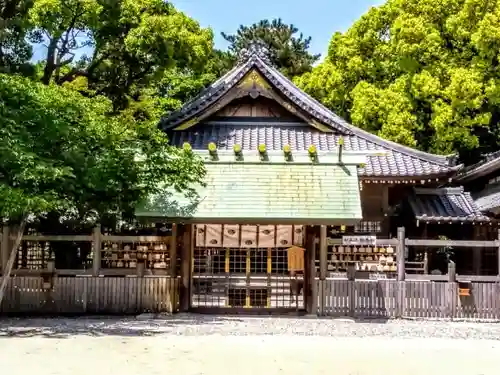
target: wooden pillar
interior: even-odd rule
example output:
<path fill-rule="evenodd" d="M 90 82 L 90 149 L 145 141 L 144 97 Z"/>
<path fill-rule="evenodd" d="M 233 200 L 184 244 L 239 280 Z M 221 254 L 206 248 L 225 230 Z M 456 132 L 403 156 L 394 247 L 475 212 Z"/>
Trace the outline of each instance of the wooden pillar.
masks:
<path fill-rule="evenodd" d="M 448 266 L 448 282 L 456 282 L 456 265 L 453 261 L 449 261 Z"/>
<path fill-rule="evenodd" d="M 428 248 L 424 248 L 424 256 L 423 273 L 426 275 L 430 273 L 429 265 L 430 263 L 430 253 Z M 427 223 L 424 223 L 424 225 L 423 238 L 426 239 L 428 238 L 428 233 L 427 231 L 428 227 Z"/>
<path fill-rule="evenodd" d="M 320 230 L 319 252 L 320 254 L 320 277 L 321 281 L 326 279 L 328 266 L 327 264 L 328 260 L 327 235 L 327 226 L 325 225 L 321 225 Z"/>
<path fill-rule="evenodd" d="M 397 266 L 397 281 L 405 281 L 405 227 L 399 227 L 397 233 L 397 237 L 398 241 L 396 258 Z"/>
<path fill-rule="evenodd" d="M 480 275 L 482 272 L 482 255 L 484 250 L 485 249 L 477 247 L 472 248 L 473 254 L 473 271 L 475 275 Z M 483 239 L 481 235 L 479 229 L 481 228 L 478 226 L 474 226 L 473 231 L 474 235 L 473 239 L 478 240 Z"/>
<path fill-rule="evenodd" d="M 497 239 L 498 243 L 497 254 L 497 268 L 498 266 L 497 273 L 500 278 L 500 229 L 498 229 Z"/>
<path fill-rule="evenodd" d="M 190 307 L 191 291 L 191 275 L 192 269 L 191 269 L 194 245 L 195 225 L 191 224 L 188 224 L 184 233 L 183 245 L 180 256 L 181 260 L 181 274 L 180 297 L 180 311 L 188 311 Z"/>
<path fill-rule="evenodd" d="M 305 283 L 307 292 L 303 294 L 306 296 L 306 310 L 308 314 L 317 314 L 317 309 L 318 291 L 316 287 L 316 280 L 315 251 L 315 227 L 309 226 L 305 227 L 306 229 L 305 233 L 306 239 L 306 269 L 305 276 L 307 279 Z"/>
<path fill-rule="evenodd" d="M 93 260 L 92 264 L 93 276 L 95 277 L 99 276 L 101 267 L 102 240 L 101 230 L 101 226 L 99 223 L 93 230 Z"/>
<path fill-rule="evenodd" d="M 3 275 L 4 270 L 7 265 L 9 256 L 10 249 L 9 248 L 9 227 L 5 225 L 2 229 L 2 239 L 0 245 L 0 273 L 2 273 Z"/>
<path fill-rule="evenodd" d="M 169 247 L 170 265 L 170 276 L 172 277 L 176 277 L 177 275 L 177 224 L 173 223 L 172 228 L 171 239 Z"/>
<path fill-rule="evenodd" d="M 320 230 L 319 248 L 320 266 L 320 277 L 319 288 L 318 293 L 320 302 L 319 305 L 319 313 L 322 317 L 325 313 L 325 305 L 326 301 L 325 292 L 325 282 L 327 275 L 328 263 L 327 265 L 328 259 L 327 234 L 327 225 L 321 225 Z"/>

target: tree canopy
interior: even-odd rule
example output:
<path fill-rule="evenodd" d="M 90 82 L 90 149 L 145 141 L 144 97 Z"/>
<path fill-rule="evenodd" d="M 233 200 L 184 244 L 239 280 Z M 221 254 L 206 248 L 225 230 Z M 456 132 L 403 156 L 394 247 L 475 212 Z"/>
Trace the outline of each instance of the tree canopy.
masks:
<path fill-rule="evenodd" d="M 175 9 L 171 3 L 160 0 L 35 0 L 29 11 L 29 19 L 32 25 L 31 36 L 44 41 L 47 47 L 45 58 L 43 59 L 41 81 L 46 84 L 53 81 L 59 84 L 75 81 L 80 90 L 87 90 L 87 94 L 97 95 L 102 94 L 111 99 L 116 109 L 123 109 L 153 82 L 160 80 L 166 71 L 172 68 L 183 70 L 201 70 L 212 53 L 213 36 L 210 29 L 202 29 L 197 22 Z M 91 49 L 90 56 L 84 56 L 75 62 L 76 53 L 83 48 Z"/>
<path fill-rule="evenodd" d="M 202 165 L 193 155 L 168 145 L 166 136 L 151 122 L 137 122 L 125 113 L 119 116 L 110 116 L 111 102 L 105 98 L 86 98 L 74 91 L 52 85 L 48 86 L 15 76 L 0 75 L 0 216 L 4 219 L 15 219 L 27 214 L 43 214 L 49 212 L 57 212 L 62 216 L 80 221 L 96 221 L 104 215 L 133 216 L 135 205 L 157 189 L 159 183 L 166 183 L 182 191 L 189 191 L 189 184 L 201 181 L 204 172 Z"/>
<path fill-rule="evenodd" d="M 482 152 L 497 150 L 500 143 L 498 124 L 500 117 L 500 77 L 499 62 L 500 40 L 500 2 L 484 0 L 390 0 L 383 5 L 372 9 L 362 17 L 345 33 L 337 33 L 332 37 L 326 59 L 312 71 L 296 79 L 297 85 L 358 126 L 391 140 L 427 151 L 444 154 L 458 152 L 464 161 L 472 161 Z"/>
<path fill-rule="evenodd" d="M 235 34 L 230 34 L 222 33 L 222 35 L 229 44 L 229 50 L 235 57 L 243 49 L 247 48 L 256 41 L 262 42 L 269 51 L 271 62 L 287 76 L 292 77 L 311 71 L 313 64 L 319 60 L 320 54 L 312 54 L 308 51 L 312 37 L 304 37 L 302 33 L 296 35 L 300 31 L 292 24 L 284 24 L 281 19 L 273 19 L 272 21 L 266 20 L 262 20 L 249 26 L 241 25 L 238 29 Z"/>
<path fill-rule="evenodd" d="M 49 215 L 56 219 L 73 219 L 78 222 L 98 220 L 104 216 L 132 217 L 137 203 L 161 186 L 169 186 L 188 193 L 191 183 L 201 181 L 204 172 L 202 164 L 193 156 L 168 145 L 166 136 L 156 127 L 164 109 L 173 109 L 204 86 L 208 79 L 215 79 L 221 66 L 215 63 L 217 54 L 212 47 L 212 30 L 201 28 L 198 23 L 162 0 L 7 0 L 0 8 L 0 20 L 5 27 L 0 32 L 0 72 L 9 73 L 0 75 L 0 219 L 5 220 L 18 220 L 28 214 Z M 43 43 L 46 47 L 45 56 L 36 64 L 30 64 L 33 52 L 32 43 Z M 89 56 L 76 57 L 83 48 Z M 23 73 L 30 78 L 22 78 L 14 73 Z"/>
<path fill-rule="evenodd" d="M 27 64 L 32 54 L 32 48 L 27 38 L 27 34 L 30 29 L 28 11 L 32 5 L 33 0 L 3 0 L 0 4 L 0 72 L 7 72 L 9 73 L 23 71 L 31 66 Z"/>

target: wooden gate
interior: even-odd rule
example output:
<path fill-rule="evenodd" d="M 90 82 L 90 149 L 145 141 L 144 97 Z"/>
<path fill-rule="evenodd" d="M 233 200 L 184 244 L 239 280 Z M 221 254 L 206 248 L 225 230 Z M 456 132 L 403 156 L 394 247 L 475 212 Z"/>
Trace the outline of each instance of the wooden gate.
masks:
<path fill-rule="evenodd" d="M 231 311 L 241 310 L 273 311 L 271 310 L 300 311 L 305 309 L 304 286 L 304 266 L 305 250 L 303 246 L 303 226 L 211 225 L 196 225 L 196 237 L 192 269 L 191 308 L 197 310 L 216 310 L 227 309 Z"/>

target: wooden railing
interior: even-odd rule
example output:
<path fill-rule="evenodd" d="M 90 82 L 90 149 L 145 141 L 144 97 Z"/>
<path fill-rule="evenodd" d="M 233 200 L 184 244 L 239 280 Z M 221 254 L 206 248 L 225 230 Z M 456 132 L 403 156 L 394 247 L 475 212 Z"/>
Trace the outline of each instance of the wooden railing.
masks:
<path fill-rule="evenodd" d="M 101 276 L 135 275 L 140 276 L 147 275 L 176 276 L 177 261 L 175 231 L 169 236 L 117 235 L 108 235 L 101 233 L 101 227 L 96 227 L 90 235 L 23 235 L 21 243 L 26 243 L 42 248 L 35 252 L 41 255 L 34 266 L 21 267 L 16 264 L 11 272 L 12 276 L 34 276 L 48 273 L 61 276 Z M 82 269 L 55 269 L 53 257 L 47 254 L 52 250 L 46 250 L 47 244 L 55 242 L 82 243 L 89 243 L 91 248 L 89 266 Z M 0 275 L 2 275 L 10 253 L 9 242 L 9 228 L 3 227 L 0 236 Z M 161 244 L 162 250 L 155 251 Z M 101 267 L 107 264 L 112 265 L 111 267 Z M 161 263 L 161 267 L 156 267 L 157 263 Z M 32 264 L 34 259 L 30 259 Z"/>
<path fill-rule="evenodd" d="M 325 316 L 361 318 L 423 318 L 500 320 L 500 283 L 472 282 L 464 284 L 453 282 L 407 281 L 386 280 L 374 281 L 354 281 L 335 279 L 318 280 L 316 287 L 318 291 L 318 315 Z"/>
<path fill-rule="evenodd" d="M 0 314 L 31 314 L 35 315 L 44 314 L 137 314 L 145 312 L 161 313 L 162 312 L 171 313 L 179 311 L 179 279 L 168 277 L 58 277 L 49 282 L 44 281 L 43 277 L 13 277 L 9 279 L 5 297 L 0 307 Z"/>

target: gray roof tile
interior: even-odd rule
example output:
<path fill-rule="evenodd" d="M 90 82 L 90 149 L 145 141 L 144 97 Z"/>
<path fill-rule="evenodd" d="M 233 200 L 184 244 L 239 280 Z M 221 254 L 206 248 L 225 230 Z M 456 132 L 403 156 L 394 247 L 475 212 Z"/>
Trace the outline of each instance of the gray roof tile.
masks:
<path fill-rule="evenodd" d="M 457 176 L 456 180 L 462 183 L 475 180 L 475 179 L 492 173 L 497 171 L 500 167 L 500 151 L 494 151 L 496 152 L 488 153 L 483 155 L 482 160 L 477 163 L 468 166 L 462 169 L 461 173 Z"/>
<path fill-rule="evenodd" d="M 247 58 L 189 102 L 185 104 L 183 108 L 163 118 L 160 125 L 166 130 L 171 129 L 201 113 L 214 104 L 230 90 L 252 69 L 258 70 L 277 91 L 321 123 L 326 124 L 339 135 L 324 134 L 311 129 L 300 131 L 278 127 L 248 127 L 236 130 L 232 129 L 223 130 L 214 128 L 203 131 L 203 136 L 195 136 L 197 142 L 205 145 L 205 140 L 212 131 L 213 136 L 224 147 L 232 147 L 231 142 L 241 144 L 244 149 L 256 148 L 258 143 L 265 143 L 270 147 L 278 148 L 287 143 L 296 149 L 305 149 L 308 145 L 313 144 L 324 150 L 332 150 L 335 146 L 338 135 L 346 136 L 346 148 L 353 150 L 389 150 L 393 153 L 384 160 L 379 160 L 372 158 L 364 174 L 368 176 L 423 176 L 448 173 L 458 170 L 462 166 L 456 166 L 456 156 L 445 156 L 435 155 L 423 152 L 385 140 L 350 124 L 333 112 L 301 90 L 275 68 L 261 58 L 260 54 L 250 52 Z M 194 137 L 190 132 L 183 132 L 176 137 Z"/>
<path fill-rule="evenodd" d="M 490 221 L 490 218 L 483 214 L 469 193 L 464 191 L 463 187 L 456 187 L 452 188 L 444 188 L 430 189 L 418 188 L 414 189 L 414 194 L 409 197 L 408 201 L 417 220 L 429 222 L 444 222 L 448 221 L 459 222 L 483 222 Z"/>
<path fill-rule="evenodd" d="M 485 189 L 478 193 L 474 196 L 476 204 L 480 210 L 484 211 L 488 211 L 497 210 L 500 206 L 500 186 L 489 186 L 487 185 Z"/>
<path fill-rule="evenodd" d="M 189 142 L 193 148 L 206 150 L 210 142 L 216 142 L 220 149 L 232 149 L 234 144 L 240 144 L 244 150 L 254 150 L 263 142 L 269 150 L 281 150 L 285 144 L 289 144 L 293 150 L 304 151 L 313 143 L 321 151 L 337 151 L 340 134 L 325 133 L 312 129 L 308 126 L 281 126 L 260 124 L 252 125 L 218 125 L 200 124 L 192 128 L 181 131 L 169 131 L 170 142 L 174 145 L 181 146 L 185 142 Z M 357 151 L 374 150 L 385 151 L 387 155 L 379 156 L 368 156 L 366 167 L 359 170 L 361 175 L 368 177 L 419 177 L 424 178 L 428 176 L 444 174 L 450 171 L 450 166 L 445 162 L 430 161 L 403 150 L 396 150 L 359 137 L 355 135 L 343 136 L 345 151 Z"/>

